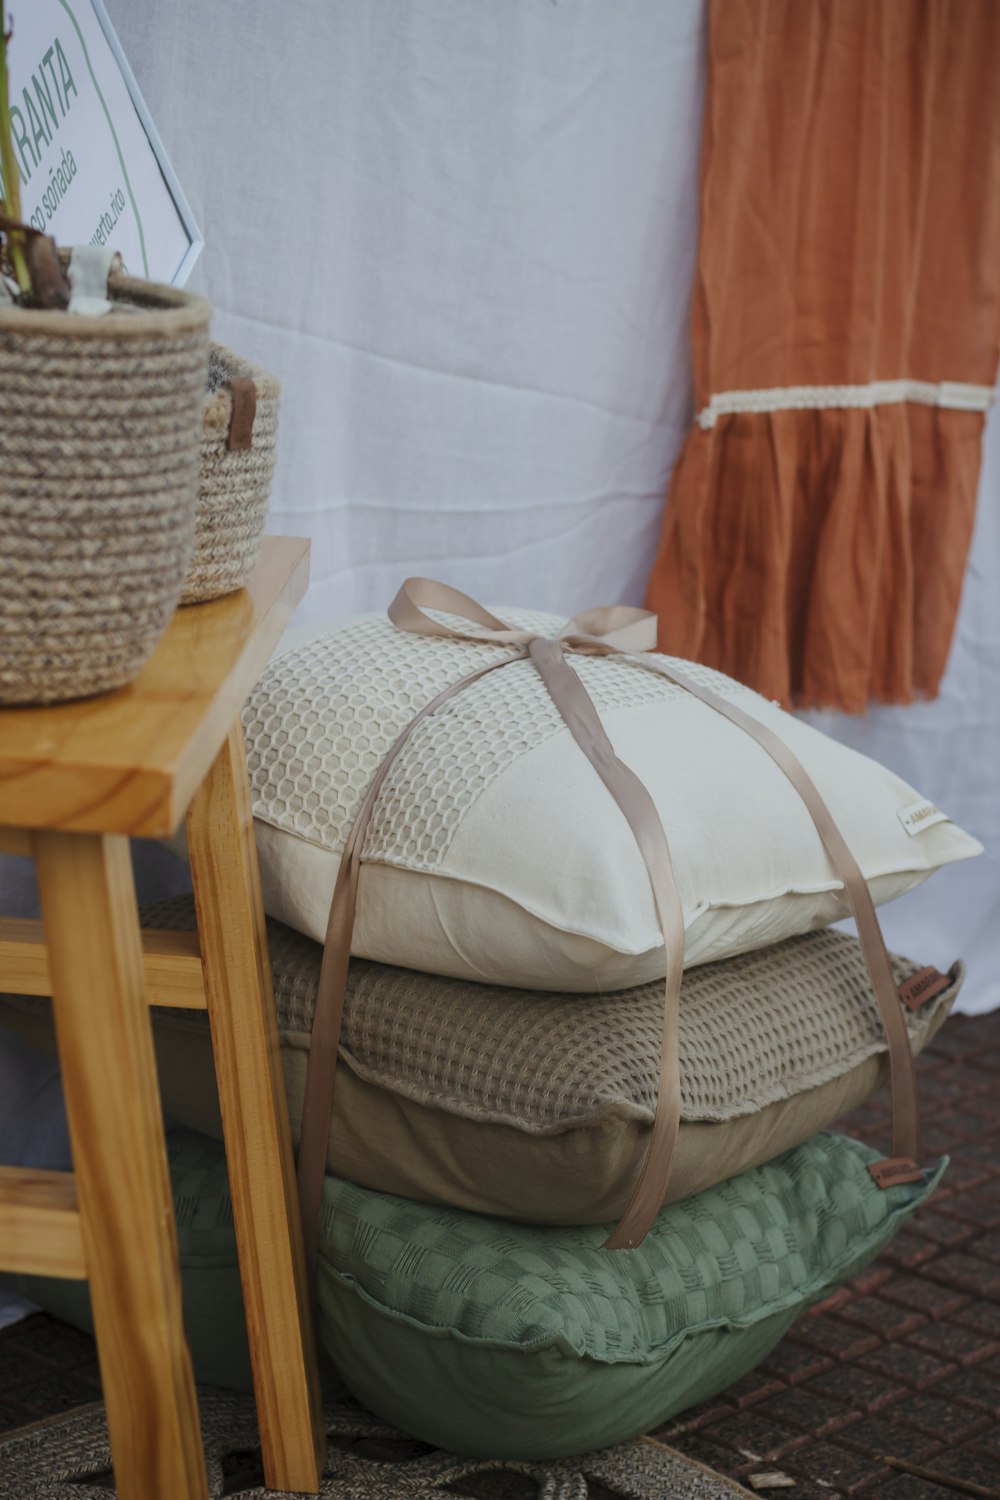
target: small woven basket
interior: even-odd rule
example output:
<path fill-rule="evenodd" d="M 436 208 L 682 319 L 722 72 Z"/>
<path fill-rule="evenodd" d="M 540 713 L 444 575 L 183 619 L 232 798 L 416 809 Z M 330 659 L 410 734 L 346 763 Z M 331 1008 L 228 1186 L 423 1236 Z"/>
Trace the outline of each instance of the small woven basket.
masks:
<path fill-rule="evenodd" d="M 276 454 L 279 384 L 273 376 L 214 342 L 210 347 L 208 394 L 204 403 L 201 455 L 201 472 L 195 550 L 180 600 L 184 604 L 204 602 L 243 587 L 255 565 L 266 516 Z"/>
<path fill-rule="evenodd" d="M 210 308 L 206 300 L 167 286 L 115 275 L 109 282 L 109 294 L 139 310 L 93 318 L 52 311 L 0 308 L 0 704 L 49 703 L 115 689 L 133 678 L 153 650 L 176 607 L 193 545 Z"/>

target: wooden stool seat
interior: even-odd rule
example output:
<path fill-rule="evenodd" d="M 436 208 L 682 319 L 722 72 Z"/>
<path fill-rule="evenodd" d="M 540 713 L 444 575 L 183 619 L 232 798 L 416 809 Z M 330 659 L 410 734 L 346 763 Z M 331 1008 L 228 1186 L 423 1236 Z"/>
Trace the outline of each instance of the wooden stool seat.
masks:
<path fill-rule="evenodd" d="M 216 602 L 180 609 L 140 677 L 116 693 L 53 707 L 0 709 L 0 849 L 35 858 L 43 921 L 0 920 L 0 993 L 51 994 L 74 1164 L 72 1175 L 0 1166 L 0 1269 L 88 1278 L 119 1500 L 207 1500 L 207 1485 L 190 1357 L 183 1329 L 178 1258 L 148 1004 L 208 1008 L 215 1061 L 266 1479 L 277 1490 L 316 1493 L 325 1461 L 325 1440 L 243 741 L 239 712 L 307 585 L 308 542 L 266 537 L 249 587 Z M 140 933 L 128 838 L 171 836 L 185 816 L 199 932 Z"/>

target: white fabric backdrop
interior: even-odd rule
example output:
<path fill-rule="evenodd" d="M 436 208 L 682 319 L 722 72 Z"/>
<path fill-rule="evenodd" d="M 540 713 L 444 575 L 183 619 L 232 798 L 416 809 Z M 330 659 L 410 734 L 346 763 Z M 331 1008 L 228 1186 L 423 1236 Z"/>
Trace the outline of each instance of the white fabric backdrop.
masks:
<path fill-rule="evenodd" d="M 215 335 L 268 364 L 284 381 L 284 425 L 272 527 L 313 537 L 312 617 L 387 604 L 406 570 L 446 575 L 478 596 L 571 610 L 587 601 L 641 594 L 660 516 L 665 475 L 691 415 L 688 362 L 688 301 L 694 266 L 704 16 L 697 0 L 559 0 L 285 0 L 280 7 L 253 0 L 110 0 L 108 8 L 208 243 L 193 282 L 215 302 Z"/>
<path fill-rule="evenodd" d="M 697 181 L 705 48 L 703 0 L 317 0 L 105 1 L 208 243 L 192 282 L 215 302 L 215 336 L 278 373 L 284 389 L 280 455 L 269 528 L 313 538 L 313 582 L 300 622 L 384 606 L 408 571 L 441 577 L 485 600 L 523 603 L 570 613 L 589 603 L 642 599 L 671 466 L 692 414 L 688 316 L 697 234 Z M 893 766 L 995 850 L 1000 844 L 1000 590 L 996 583 L 1000 550 L 1000 423 L 994 419 L 987 444 L 978 528 L 950 670 L 938 702 L 846 721 L 823 715 L 824 728 Z M 891 944 L 941 965 L 961 951 L 971 963 L 964 1007 L 1000 1006 L 1000 870 L 992 856 L 941 875 L 884 914 Z M 141 850 L 146 892 L 177 883 L 169 855 Z M 23 869 L 7 864 L 0 905 L 31 905 Z"/>

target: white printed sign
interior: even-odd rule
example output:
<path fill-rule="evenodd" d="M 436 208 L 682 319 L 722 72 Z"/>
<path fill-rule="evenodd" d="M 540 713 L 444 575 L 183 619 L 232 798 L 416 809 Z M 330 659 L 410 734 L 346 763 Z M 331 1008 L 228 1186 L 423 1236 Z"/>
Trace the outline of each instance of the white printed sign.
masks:
<path fill-rule="evenodd" d="M 107 245 L 121 252 L 129 273 L 179 285 L 186 279 L 201 247 L 200 237 L 100 0 L 8 0 L 7 16 L 14 33 L 8 51 L 13 148 L 21 176 L 21 216 L 64 246 L 83 244 Z"/>

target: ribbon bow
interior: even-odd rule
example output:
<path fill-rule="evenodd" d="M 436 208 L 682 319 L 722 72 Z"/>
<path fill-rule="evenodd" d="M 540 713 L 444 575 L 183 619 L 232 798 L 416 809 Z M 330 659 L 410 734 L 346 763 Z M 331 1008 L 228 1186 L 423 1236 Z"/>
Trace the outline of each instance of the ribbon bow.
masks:
<path fill-rule="evenodd" d="M 520 647 L 517 653 L 482 666 L 441 692 L 417 713 L 390 748 L 369 787 L 344 848 L 333 895 L 317 997 L 306 1082 L 298 1164 L 299 1190 L 310 1275 L 314 1278 L 319 1213 L 332 1109 L 334 1080 L 364 840 L 371 814 L 390 768 L 419 721 L 488 673 L 530 658 L 570 732 L 625 816 L 646 866 L 664 938 L 665 994 L 656 1107 L 646 1153 L 625 1213 L 603 1248 L 630 1249 L 642 1241 L 664 1200 L 680 1122 L 679 1005 L 684 949 L 684 916 L 674 877 L 667 837 L 653 799 L 640 779 L 615 753 L 592 701 L 565 654 L 622 654 L 685 690 L 751 736 L 773 759 L 802 798 L 847 896 L 854 916 L 888 1045 L 892 1099 L 892 1157 L 869 1168 L 881 1187 L 919 1179 L 920 1131 L 913 1058 L 888 956 L 867 883 L 813 781 L 785 743 L 761 721 L 687 677 L 663 656 L 654 655 L 656 621 L 651 612 L 620 605 L 591 609 L 572 618 L 555 639 L 509 626 L 462 592 L 424 578 L 407 579 L 387 611 L 398 629 L 425 636 Z M 470 629 L 457 629 L 426 613 L 431 609 L 468 621 Z"/>
<path fill-rule="evenodd" d="M 410 578 L 405 582 L 388 608 L 388 617 L 397 628 L 415 634 L 490 644 L 510 644 L 529 648 L 533 641 L 546 638 L 531 630 L 512 628 L 463 593 L 447 585 L 423 578 Z M 654 651 L 656 645 L 657 621 L 653 612 L 624 605 L 613 605 L 586 610 L 575 616 L 564 626 L 557 639 L 565 648 L 584 654 L 605 654 Z M 483 628 L 477 630 L 457 630 L 426 613 L 427 608 L 457 616 Z"/>

